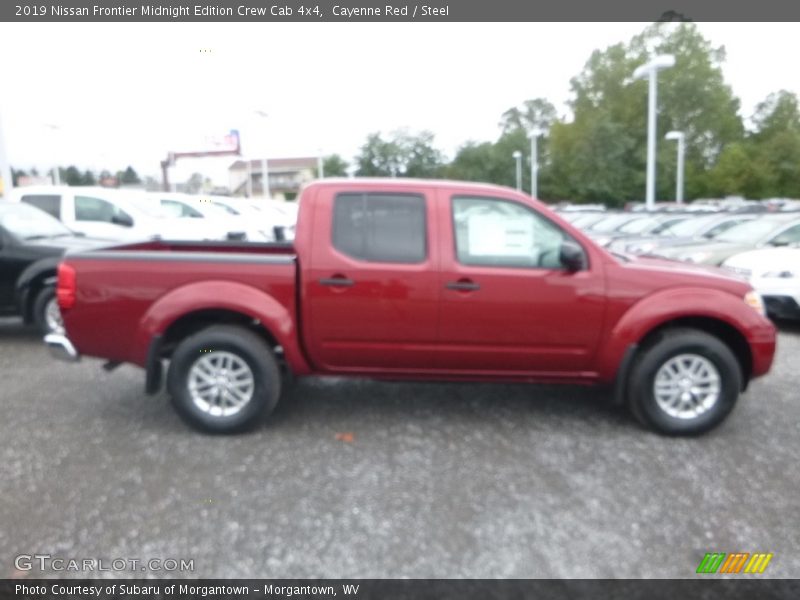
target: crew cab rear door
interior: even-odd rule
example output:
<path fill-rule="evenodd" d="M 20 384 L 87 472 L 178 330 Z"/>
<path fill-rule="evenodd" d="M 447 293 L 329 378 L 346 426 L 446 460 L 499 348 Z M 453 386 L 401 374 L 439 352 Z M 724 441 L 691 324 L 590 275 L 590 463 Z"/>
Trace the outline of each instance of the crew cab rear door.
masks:
<path fill-rule="evenodd" d="M 463 194 L 442 188 L 439 199 L 441 274 L 439 284 L 441 299 L 440 335 L 440 366 L 449 370 L 491 374 L 574 375 L 590 369 L 602 329 L 605 304 L 605 288 L 601 261 L 587 260 L 587 268 L 571 273 L 561 266 L 559 254 L 563 240 L 575 241 L 566 231 L 533 206 L 518 199 L 476 195 L 474 191 Z M 591 254 L 583 247 L 588 260 Z"/>
<path fill-rule="evenodd" d="M 436 220 L 431 190 L 418 187 L 393 187 L 391 192 L 362 186 L 345 187 L 325 186 L 318 191 L 313 212 L 313 242 L 310 246 L 310 265 L 301 265 L 303 293 L 304 337 L 309 357 L 319 369 L 334 372 L 403 372 L 429 369 L 434 366 L 439 293 L 438 286 L 438 248 L 433 242 Z"/>

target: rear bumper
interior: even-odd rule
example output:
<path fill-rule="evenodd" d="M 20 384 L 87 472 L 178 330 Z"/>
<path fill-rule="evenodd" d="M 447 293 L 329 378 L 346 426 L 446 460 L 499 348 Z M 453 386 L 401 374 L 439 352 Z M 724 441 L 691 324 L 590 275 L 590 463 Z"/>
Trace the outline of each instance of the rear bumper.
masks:
<path fill-rule="evenodd" d="M 77 351 L 74 346 L 66 336 L 59 334 L 49 334 L 45 336 L 44 341 L 48 348 L 51 354 L 54 358 L 68 362 L 76 362 L 80 360 L 80 355 Z"/>

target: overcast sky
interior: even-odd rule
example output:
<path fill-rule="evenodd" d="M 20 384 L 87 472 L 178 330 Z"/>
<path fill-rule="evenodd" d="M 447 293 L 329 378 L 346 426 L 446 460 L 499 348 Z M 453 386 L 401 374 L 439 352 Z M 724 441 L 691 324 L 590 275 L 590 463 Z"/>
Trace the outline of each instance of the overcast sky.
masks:
<path fill-rule="evenodd" d="M 369 132 L 402 129 L 434 131 L 437 144 L 450 158 L 466 140 L 495 140 L 500 115 L 508 108 L 532 97 L 546 97 L 565 115 L 571 77 L 579 73 L 593 50 L 628 40 L 647 25 L 634 23 L 318 23 L 215 23 L 97 23 L 93 24 L 1 23 L 0 28 L 0 101 L 8 154 L 14 167 L 44 169 L 58 162 L 95 170 L 133 165 L 141 175 L 160 176 L 159 162 L 170 151 L 195 150 L 206 138 L 239 128 L 245 154 L 258 159 L 266 153 L 273 158 L 338 153 L 350 162 Z M 700 31 L 715 44 L 726 46 L 725 78 L 742 102 L 742 115 L 749 118 L 756 103 L 780 88 L 800 93 L 800 79 L 792 66 L 800 53 L 800 23 L 700 23 Z M 178 162 L 172 181 L 184 181 L 196 169 L 227 185 L 226 170 L 232 159 Z M 256 109 L 269 113 L 266 119 L 255 114 Z"/>

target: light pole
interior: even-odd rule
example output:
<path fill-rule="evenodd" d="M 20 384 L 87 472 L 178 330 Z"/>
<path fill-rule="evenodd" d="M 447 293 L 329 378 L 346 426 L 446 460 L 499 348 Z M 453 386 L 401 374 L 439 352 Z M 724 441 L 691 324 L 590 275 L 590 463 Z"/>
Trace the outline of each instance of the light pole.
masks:
<path fill-rule="evenodd" d="M 676 187 L 676 204 L 683 204 L 684 178 L 684 166 L 685 144 L 685 133 L 678 131 L 671 131 L 666 134 L 665 139 L 677 141 L 677 164 Z"/>
<path fill-rule="evenodd" d="M 537 198 L 538 192 L 538 149 L 537 144 L 538 138 L 543 132 L 538 129 L 534 129 L 531 133 L 531 195 L 533 198 Z"/>
<path fill-rule="evenodd" d="M 522 191 L 522 166 L 521 162 L 522 154 L 520 151 L 515 151 L 512 155 L 516 162 L 516 187 L 518 191 Z"/>
<path fill-rule="evenodd" d="M 0 177 L 2 180 L 2 195 L 7 199 L 10 195 L 10 191 L 13 186 L 13 182 L 11 168 L 6 150 L 2 124 L 2 116 L 0 113 Z"/>
<path fill-rule="evenodd" d="M 318 149 L 317 165 L 318 167 L 318 178 L 321 179 L 324 177 L 324 169 L 322 149 Z"/>
<path fill-rule="evenodd" d="M 262 160 L 262 194 L 265 199 L 270 199 L 271 195 L 269 186 L 269 182 L 268 159 L 265 152 L 264 158 Z M 255 114 L 265 119 L 268 117 L 268 112 L 261 110 L 254 110 Z"/>
<path fill-rule="evenodd" d="M 646 210 L 653 210 L 655 206 L 655 174 L 656 133 L 657 85 L 657 71 L 672 67 L 675 63 L 674 55 L 665 54 L 656 56 L 647 63 L 638 67 L 633 74 L 634 79 L 641 79 L 647 77 L 649 81 L 648 108 L 648 128 L 647 159 L 646 195 Z"/>

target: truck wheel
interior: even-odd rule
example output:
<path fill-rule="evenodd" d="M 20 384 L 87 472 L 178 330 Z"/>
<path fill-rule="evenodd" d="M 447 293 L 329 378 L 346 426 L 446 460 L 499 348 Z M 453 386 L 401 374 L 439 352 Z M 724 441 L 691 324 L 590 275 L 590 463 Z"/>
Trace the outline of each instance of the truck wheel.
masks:
<path fill-rule="evenodd" d="M 232 433 L 251 428 L 274 409 L 280 396 L 281 384 L 280 372 L 272 350 L 265 341 L 252 332 L 237 326 L 212 326 L 188 337 L 180 343 L 172 355 L 167 380 L 167 387 L 176 410 L 189 424 L 198 429 L 214 433 Z"/>
<path fill-rule="evenodd" d="M 34 324 L 42 335 L 53 333 L 64 333 L 64 326 L 60 310 L 57 301 L 56 293 L 53 286 L 46 286 L 37 293 L 33 306 L 32 313 Z"/>
<path fill-rule="evenodd" d="M 664 332 L 657 340 L 643 348 L 632 369 L 628 389 L 628 402 L 634 416 L 643 424 L 661 433 L 672 435 L 695 435 L 710 430 L 724 420 L 734 407 L 742 386 L 742 372 L 739 364 L 729 347 L 717 338 L 699 330 L 681 328 Z"/>

